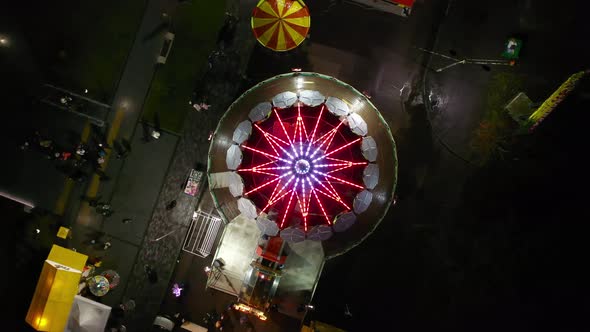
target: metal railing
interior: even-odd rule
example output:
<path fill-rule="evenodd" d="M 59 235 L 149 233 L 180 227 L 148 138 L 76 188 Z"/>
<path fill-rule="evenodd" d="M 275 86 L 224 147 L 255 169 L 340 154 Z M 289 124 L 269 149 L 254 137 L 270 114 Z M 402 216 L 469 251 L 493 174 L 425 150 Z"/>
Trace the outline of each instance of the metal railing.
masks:
<path fill-rule="evenodd" d="M 190 225 L 186 235 L 182 250 L 189 253 L 196 255 L 203 258 L 207 257 L 210 253 L 222 222 L 220 217 L 198 210 L 194 214 Z"/>

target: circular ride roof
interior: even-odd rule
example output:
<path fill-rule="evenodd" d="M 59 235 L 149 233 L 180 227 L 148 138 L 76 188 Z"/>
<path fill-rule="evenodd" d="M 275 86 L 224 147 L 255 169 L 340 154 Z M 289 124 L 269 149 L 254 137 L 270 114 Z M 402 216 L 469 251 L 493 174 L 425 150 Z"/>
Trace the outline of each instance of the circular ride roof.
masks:
<path fill-rule="evenodd" d="M 397 175 L 396 147 L 389 128 L 372 103 L 354 88 L 334 78 L 314 73 L 290 73 L 274 77 L 258 84 L 246 92 L 231 105 L 217 127 L 209 150 L 208 169 L 211 193 L 221 216 L 229 222 L 241 213 L 266 226 L 260 230 L 277 233 L 286 240 L 296 242 L 305 239 L 322 241 L 326 257 L 341 254 L 358 244 L 375 229 L 389 208 L 394 193 Z M 219 174 L 231 174 L 234 181 L 240 181 L 240 191 L 235 191 L 235 185 L 219 186 L 211 179 Z M 278 226 L 269 228 L 269 220 Z"/>

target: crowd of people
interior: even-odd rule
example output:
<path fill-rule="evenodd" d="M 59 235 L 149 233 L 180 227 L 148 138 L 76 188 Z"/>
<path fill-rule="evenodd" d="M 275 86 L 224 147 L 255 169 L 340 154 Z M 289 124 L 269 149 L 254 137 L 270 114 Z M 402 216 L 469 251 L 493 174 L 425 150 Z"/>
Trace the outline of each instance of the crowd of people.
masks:
<path fill-rule="evenodd" d="M 30 150 L 38 152 L 46 156 L 46 158 L 55 161 L 55 166 L 57 170 L 63 173 L 72 180 L 80 182 L 86 181 L 93 174 L 97 174 L 101 181 L 107 181 L 111 179 L 102 168 L 108 151 L 114 148 L 117 158 L 124 158 L 131 152 L 131 145 L 128 140 L 114 141 L 112 147 L 107 143 L 106 136 L 100 128 L 93 127 L 92 134 L 88 141 L 80 141 L 76 144 L 65 146 L 61 145 L 48 135 L 44 135 L 37 131 L 23 142 L 20 148 L 26 151 Z"/>

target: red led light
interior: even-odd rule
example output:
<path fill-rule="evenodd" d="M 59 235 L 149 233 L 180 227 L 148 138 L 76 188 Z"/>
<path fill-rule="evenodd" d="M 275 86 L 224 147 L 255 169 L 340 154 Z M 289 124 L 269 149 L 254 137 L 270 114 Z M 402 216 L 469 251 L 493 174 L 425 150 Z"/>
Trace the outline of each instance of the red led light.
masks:
<path fill-rule="evenodd" d="M 326 110 L 324 104 L 317 107 L 310 107 L 299 103 L 292 107 L 284 109 L 274 109 L 267 120 L 254 124 L 255 129 L 246 143 L 242 144 L 243 158 L 239 171 L 244 181 L 245 191 L 244 195 L 250 199 L 282 229 L 298 223 L 306 232 L 313 226 L 323 224 L 331 225 L 332 221 L 336 215 L 350 210 L 353 200 L 357 193 L 364 189 L 362 185 L 362 171 L 367 162 L 363 160 L 360 148 L 361 138 L 356 135 L 337 117 Z"/>

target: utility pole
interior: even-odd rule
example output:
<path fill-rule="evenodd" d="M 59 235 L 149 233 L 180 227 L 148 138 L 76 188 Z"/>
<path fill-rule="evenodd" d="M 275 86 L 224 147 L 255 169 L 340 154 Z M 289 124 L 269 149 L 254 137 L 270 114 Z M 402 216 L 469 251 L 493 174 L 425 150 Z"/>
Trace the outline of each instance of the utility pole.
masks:
<path fill-rule="evenodd" d="M 415 47 L 418 49 L 426 53 L 435 55 L 454 61 L 454 62 L 446 66 L 434 70 L 437 72 L 442 72 L 442 71 L 460 64 L 478 64 L 484 66 L 494 65 L 498 65 L 513 66 L 515 61 L 511 60 L 485 59 L 471 59 L 469 58 L 461 59 L 449 56 L 436 52 L 428 50 L 419 47 Z"/>

